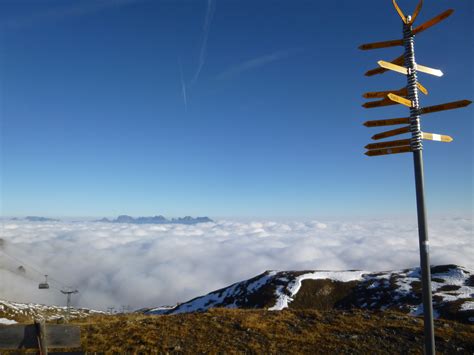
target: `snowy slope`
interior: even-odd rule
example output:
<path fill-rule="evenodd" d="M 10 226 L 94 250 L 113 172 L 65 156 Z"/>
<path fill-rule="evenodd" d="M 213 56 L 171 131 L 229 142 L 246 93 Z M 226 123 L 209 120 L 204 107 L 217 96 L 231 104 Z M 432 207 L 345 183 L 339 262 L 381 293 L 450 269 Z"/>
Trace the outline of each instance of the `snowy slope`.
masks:
<path fill-rule="evenodd" d="M 342 309 L 358 308 L 373 310 L 383 310 L 388 309 L 400 311 L 414 315 L 420 315 L 422 311 L 420 269 L 416 268 L 402 270 L 382 272 L 352 271 L 279 271 L 268 271 L 251 279 L 233 284 L 227 287 L 178 305 L 173 308 L 159 308 L 148 310 L 146 314 L 173 314 L 202 311 L 215 307 L 236 308 L 263 308 L 271 310 L 281 310 L 285 308 L 320 308 L 328 307 Z M 453 319 L 474 324 L 474 271 L 455 265 L 432 266 L 432 287 L 435 316 L 448 319 Z"/>

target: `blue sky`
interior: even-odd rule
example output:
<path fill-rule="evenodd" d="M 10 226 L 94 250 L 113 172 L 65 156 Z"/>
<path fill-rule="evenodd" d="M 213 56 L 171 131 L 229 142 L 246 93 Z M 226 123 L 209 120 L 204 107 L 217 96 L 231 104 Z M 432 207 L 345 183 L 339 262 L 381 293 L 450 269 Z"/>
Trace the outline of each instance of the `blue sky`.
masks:
<path fill-rule="evenodd" d="M 367 110 L 361 107 L 363 92 L 401 88 L 406 78 L 393 72 L 368 78 L 362 74 L 375 66 L 378 59 L 390 60 L 401 54 L 401 47 L 362 52 L 356 48 L 362 43 L 401 38 L 401 21 L 389 1 L 258 1 L 206 0 L 26 1 L 1 0 L 0 5 L 1 143 L 2 214 L 6 216 L 38 215 L 53 216 L 112 216 L 124 213 L 135 215 L 208 215 L 212 217 L 298 217 L 416 213 L 412 156 L 407 154 L 368 158 L 362 153 L 371 136 L 384 129 L 362 127 L 365 120 L 407 116 L 407 109 L 400 106 Z M 418 25 L 450 7 L 456 10 L 450 18 L 416 37 L 417 62 L 444 71 L 442 79 L 421 74 L 419 78 L 431 95 L 421 98 L 421 106 L 472 98 L 473 1 L 427 1 L 417 21 Z M 440 214 L 473 214 L 473 136 L 472 107 L 422 116 L 424 131 L 452 135 L 455 140 L 450 144 L 425 142 L 425 171 L 428 213 Z M 403 8 L 414 7 L 414 1 L 399 0 Z"/>

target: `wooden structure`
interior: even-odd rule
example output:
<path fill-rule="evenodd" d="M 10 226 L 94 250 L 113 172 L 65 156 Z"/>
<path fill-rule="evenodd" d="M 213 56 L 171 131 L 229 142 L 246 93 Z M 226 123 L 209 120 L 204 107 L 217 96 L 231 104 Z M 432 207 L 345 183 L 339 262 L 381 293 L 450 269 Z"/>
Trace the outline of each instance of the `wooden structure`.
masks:
<path fill-rule="evenodd" d="M 81 346 L 80 335 L 80 330 L 79 326 L 64 324 L 45 324 L 44 320 L 35 320 L 35 324 L 19 324 L 0 326 L 0 349 L 10 350 L 21 349 L 38 349 L 41 355 L 48 355 L 48 349 L 61 348 L 78 348 Z"/>

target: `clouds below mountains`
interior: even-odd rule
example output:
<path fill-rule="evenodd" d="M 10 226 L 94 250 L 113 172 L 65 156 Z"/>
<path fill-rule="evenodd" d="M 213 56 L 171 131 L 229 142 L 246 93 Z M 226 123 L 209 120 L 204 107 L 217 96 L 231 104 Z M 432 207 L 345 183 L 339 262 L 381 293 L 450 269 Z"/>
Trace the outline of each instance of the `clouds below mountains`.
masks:
<path fill-rule="evenodd" d="M 275 222 L 267 221 L 244 222 L 224 221 L 194 225 L 140 225 L 79 222 L 32 223 L 28 222 L 4 221 L 2 228 L 3 243 L 0 243 L 0 298 L 14 301 L 64 304 L 66 298 L 57 291 L 66 283 L 78 288 L 80 293 L 73 297 L 75 305 L 102 309 L 113 306 L 129 305 L 134 308 L 172 304 L 186 300 L 256 275 L 268 269 L 285 270 L 320 269 L 340 270 L 345 269 L 384 270 L 405 268 L 418 265 L 418 240 L 415 220 L 368 220 L 346 221 Z M 473 220 L 465 218 L 433 219 L 430 228 L 432 264 L 455 263 L 474 268 L 472 235 Z M 50 290 L 38 290 L 37 283 L 41 281 L 43 272 L 53 277 Z M 17 270 L 20 265 L 24 266 L 25 272 Z"/>

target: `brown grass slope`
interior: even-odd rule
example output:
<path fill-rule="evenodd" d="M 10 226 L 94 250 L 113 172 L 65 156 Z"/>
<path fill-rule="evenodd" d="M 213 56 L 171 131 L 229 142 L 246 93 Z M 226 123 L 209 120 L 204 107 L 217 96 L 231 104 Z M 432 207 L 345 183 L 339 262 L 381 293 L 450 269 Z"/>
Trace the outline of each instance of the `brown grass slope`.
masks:
<path fill-rule="evenodd" d="M 286 310 L 282 311 L 213 309 L 208 312 L 161 316 L 150 316 L 134 314 L 111 316 L 95 316 L 74 322 L 81 326 L 82 338 L 82 350 L 91 353 L 175 353 L 193 354 L 198 353 L 246 353 L 255 354 L 268 353 L 291 354 L 401 354 L 421 354 L 423 343 L 423 323 L 421 319 L 394 312 L 375 312 L 356 310 L 347 311 L 333 310 L 324 311 L 306 310 Z M 437 350 L 443 354 L 472 354 L 474 350 L 474 326 L 443 320 L 436 320 L 436 332 Z"/>

